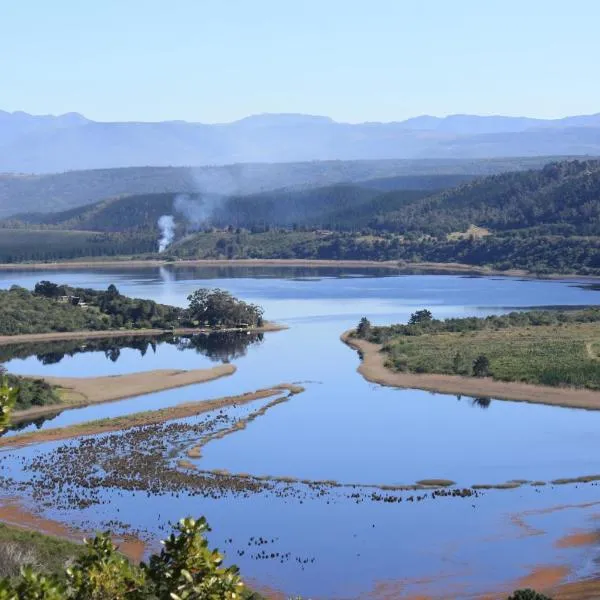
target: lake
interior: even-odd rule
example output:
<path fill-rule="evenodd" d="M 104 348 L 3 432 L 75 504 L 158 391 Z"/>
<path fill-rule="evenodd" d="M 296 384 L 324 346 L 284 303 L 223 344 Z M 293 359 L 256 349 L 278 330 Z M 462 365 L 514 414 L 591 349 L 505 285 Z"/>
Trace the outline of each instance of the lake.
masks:
<path fill-rule="evenodd" d="M 214 495 L 198 493 L 191 480 L 147 494 L 140 482 L 102 487 L 89 506 L 74 506 L 47 498 L 44 515 L 92 530 L 115 518 L 152 542 L 165 533 L 165 524 L 187 514 L 206 516 L 213 527 L 212 540 L 256 587 L 315 598 L 379 598 L 428 593 L 459 597 L 517 585 L 535 566 L 566 565 L 572 578 L 593 574 L 598 547 L 556 547 L 557 540 L 574 530 L 592 527 L 598 499 L 596 484 L 527 486 L 512 490 L 486 490 L 473 497 L 432 496 L 429 492 L 394 492 L 401 501 L 384 501 L 386 488 L 434 478 L 449 479 L 466 488 L 476 484 L 500 484 L 513 480 L 544 481 L 600 473 L 600 412 L 551 407 L 492 399 L 488 402 L 414 390 L 399 390 L 368 383 L 357 373 L 358 355 L 338 339 L 364 315 L 377 324 L 405 322 L 413 311 L 428 307 L 436 317 L 483 315 L 532 306 L 571 306 L 597 304 L 598 295 L 586 282 L 444 275 L 399 275 L 389 270 L 350 269 L 188 268 L 113 269 L 0 272 L 0 288 L 16 284 L 31 288 L 40 278 L 83 287 L 105 288 L 113 282 L 123 294 L 179 305 L 198 287 L 219 287 L 265 308 L 265 316 L 290 328 L 254 337 L 142 340 L 111 340 L 100 343 L 50 344 L 30 350 L 2 348 L 2 359 L 12 373 L 72 376 L 107 375 L 164 368 L 202 368 L 229 361 L 239 368 L 234 375 L 207 383 L 69 411 L 27 428 L 48 428 L 247 392 L 282 383 L 300 383 L 306 391 L 268 409 L 240 430 L 204 444 L 201 458 L 192 460 L 200 472 L 213 470 L 314 481 L 332 480 L 357 487 L 294 485 L 278 483 L 258 492 L 232 490 Z M 103 459 L 99 448 L 112 440 L 99 439 L 97 448 L 80 448 L 77 440 L 2 453 L 2 474 L 17 482 L 36 477 L 42 490 L 45 461 L 53 464 L 62 446 L 81 462 Z M 160 436 L 173 455 L 191 443 L 196 431 L 161 429 L 148 434 L 149 449 Z M 221 414 L 220 428 L 266 405 L 262 401 Z M 25 485 L 21 495 L 35 502 L 35 493 Z M 188 429 L 200 421 L 195 418 L 181 421 Z M 144 474 L 145 485 L 161 476 Z M 256 546 L 258 536 L 268 540 Z"/>

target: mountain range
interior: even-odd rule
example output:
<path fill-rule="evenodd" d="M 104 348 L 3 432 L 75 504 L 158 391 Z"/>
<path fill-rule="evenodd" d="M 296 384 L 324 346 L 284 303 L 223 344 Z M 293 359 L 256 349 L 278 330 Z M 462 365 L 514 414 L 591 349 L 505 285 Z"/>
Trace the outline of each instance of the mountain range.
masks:
<path fill-rule="evenodd" d="M 301 161 L 448 158 L 474 158 L 532 156 L 600 155 L 600 114 L 549 120 L 522 117 L 455 115 L 445 117 L 421 116 L 398 122 L 339 123 L 327 117 L 297 114 L 262 114 L 223 124 L 206 124 L 181 121 L 149 122 L 96 122 L 77 113 L 37 116 L 21 112 L 0 112 L 0 173 L 49 173 L 75 170 L 138 166 L 195 166 L 246 163 L 297 162 Z"/>

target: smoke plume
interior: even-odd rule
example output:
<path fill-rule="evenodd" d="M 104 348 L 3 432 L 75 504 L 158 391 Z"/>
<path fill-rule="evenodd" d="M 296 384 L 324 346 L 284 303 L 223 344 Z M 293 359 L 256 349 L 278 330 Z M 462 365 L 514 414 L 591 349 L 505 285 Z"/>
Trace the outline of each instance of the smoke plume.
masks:
<path fill-rule="evenodd" d="M 217 204 L 218 199 L 205 196 L 201 198 L 192 198 L 186 194 L 178 194 L 174 200 L 173 210 L 183 216 L 191 230 L 196 230 L 209 223 Z"/>
<path fill-rule="evenodd" d="M 161 236 L 159 240 L 158 247 L 159 254 L 160 253 L 164 252 L 167 247 L 172 243 L 174 236 L 175 223 L 173 216 L 169 215 L 162 215 L 158 220 L 158 226 L 161 232 Z"/>

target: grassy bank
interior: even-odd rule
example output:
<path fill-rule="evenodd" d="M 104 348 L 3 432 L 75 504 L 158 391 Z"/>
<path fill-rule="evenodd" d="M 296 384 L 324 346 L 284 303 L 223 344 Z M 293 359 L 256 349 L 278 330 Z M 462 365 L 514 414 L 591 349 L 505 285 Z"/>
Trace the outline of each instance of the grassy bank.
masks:
<path fill-rule="evenodd" d="M 396 372 L 419 374 L 433 374 L 483 378 L 489 377 L 497 381 L 525 383 L 559 387 L 563 386 L 600 390 L 600 309 L 591 308 L 583 310 L 563 311 L 552 310 L 516 312 L 500 316 L 457 318 L 437 320 L 427 310 L 414 313 L 408 323 L 375 328 L 364 318 L 353 336 L 381 346 L 385 357 L 385 366 Z"/>
<path fill-rule="evenodd" d="M 33 564 L 38 565 L 40 570 L 47 572 L 56 572 L 62 570 L 68 562 L 80 555 L 83 548 L 80 544 L 64 539 L 44 534 L 24 528 L 12 526 L 0 522 L 0 577 L 6 576 L 10 577 L 18 575 L 20 567 L 25 564 Z"/>
<path fill-rule="evenodd" d="M 532 327 L 521 327 L 460 333 L 436 333 L 417 336 L 395 336 L 383 346 L 387 357 L 387 365 L 394 370 L 415 373 L 433 373 L 472 376 L 474 362 L 483 355 L 490 362 L 485 374 L 499 381 L 518 382 L 552 386 L 569 386 L 600 390 L 600 322 L 590 323 L 577 323 Z"/>

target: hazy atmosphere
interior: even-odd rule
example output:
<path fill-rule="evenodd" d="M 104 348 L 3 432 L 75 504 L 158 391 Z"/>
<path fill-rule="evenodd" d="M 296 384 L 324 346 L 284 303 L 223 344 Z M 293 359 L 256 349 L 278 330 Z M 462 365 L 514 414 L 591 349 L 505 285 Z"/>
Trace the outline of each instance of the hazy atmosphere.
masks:
<path fill-rule="evenodd" d="M 600 81 L 595 75 L 600 46 L 596 25 L 600 17 L 600 8 L 595 0 L 542 0 L 493 2 L 426 0 L 323 1 L 281 2 L 274 0 L 243 1 L 179 0 L 168 3 L 158 0 L 107 1 L 100 3 L 84 3 L 73 0 L 4 2 L 0 24 L 0 109 L 41 114 L 78 112 L 96 121 L 149 121 L 182 120 L 206 123 L 228 122 L 259 113 L 297 113 L 328 116 L 339 122 L 398 121 L 424 114 L 439 116 L 458 113 L 554 118 L 598 112 Z"/>
<path fill-rule="evenodd" d="M 0 12 L 0 600 L 596 600 L 600 599 L 600 85 L 598 76 L 600 5 L 594 1 L 404 1 L 138 0 L 93 2 L 25 0 L 5 3 Z"/>

